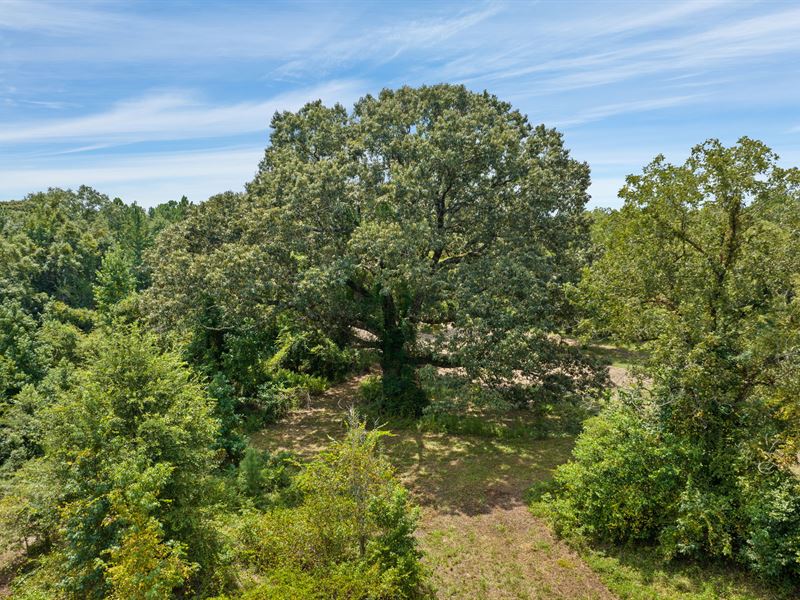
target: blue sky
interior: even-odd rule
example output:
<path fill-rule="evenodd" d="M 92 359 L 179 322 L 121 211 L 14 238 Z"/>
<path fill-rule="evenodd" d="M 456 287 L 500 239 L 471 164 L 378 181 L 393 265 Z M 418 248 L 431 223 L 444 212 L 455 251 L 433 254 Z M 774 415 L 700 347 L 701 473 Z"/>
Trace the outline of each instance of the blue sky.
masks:
<path fill-rule="evenodd" d="M 684 160 L 691 146 L 713 136 L 731 144 L 743 134 L 763 140 L 780 154 L 785 165 L 800 165 L 800 2 L 351 2 L 43 2 L 36 0 L 0 0 L 0 199 L 16 198 L 51 186 L 74 187 L 84 183 L 110 195 L 149 206 L 186 194 L 194 202 L 226 189 L 239 190 L 254 173 L 268 139 L 268 123 L 274 110 L 295 109 L 312 99 L 348 103 L 382 88 L 443 82 L 460 82 L 475 90 L 487 89 L 526 113 L 532 122 L 559 127 L 574 156 L 592 165 L 592 206 L 619 206 L 616 193 L 628 173 L 637 172 L 659 152 L 676 161 Z"/>

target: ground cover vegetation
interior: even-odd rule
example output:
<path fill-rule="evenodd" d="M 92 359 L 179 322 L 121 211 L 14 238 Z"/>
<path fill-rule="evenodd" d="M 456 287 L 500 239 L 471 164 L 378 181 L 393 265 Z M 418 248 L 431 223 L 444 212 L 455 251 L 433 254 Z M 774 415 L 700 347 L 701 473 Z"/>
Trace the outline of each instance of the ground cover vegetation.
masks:
<path fill-rule="evenodd" d="M 659 560 L 714 559 L 717 572 L 750 573 L 782 592 L 800 581 L 798 308 L 800 176 L 758 142 L 746 139 L 729 148 L 710 140 L 677 167 L 659 158 L 627 182 L 622 210 L 587 212 L 589 166 L 571 158 L 558 131 L 539 126 L 494 96 L 449 85 L 389 90 L 359 100 L 352 109 L 315 103 L 274 116 L 266 156 L 243 193 L 225 192 L 195 206 L 184 199 L 146 210 L 88 189 L 53 189 L 0 205 L 0 542 L 0 593 L 26 598 L 304 598 L 543 597 L 612 597 L 645 584 L 597 550 L 570 551 L 523 504 L 524 489 L 536 481 L 536 508 L 563 535 L 584 544 L 645 544 Z M 578 339 L 628 344 L 625 361 L 645 358 L 639 383 L 614 388 L 607 376 L 607 353 Z M 477 531 L 501 565 L 478 576 Z M 767 597 L 731 583 L 741 598 Z"/>

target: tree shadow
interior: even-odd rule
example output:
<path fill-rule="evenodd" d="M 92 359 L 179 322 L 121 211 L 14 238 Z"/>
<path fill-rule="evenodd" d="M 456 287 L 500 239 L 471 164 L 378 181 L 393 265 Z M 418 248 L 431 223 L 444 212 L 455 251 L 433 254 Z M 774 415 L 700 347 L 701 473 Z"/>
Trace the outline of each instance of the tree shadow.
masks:
<path fill-rule="evenodd" d="M 683 559 L 666 560 L 657 548 L 635 544 L 620 546 L 597 543 L 591 543 L 593 569 L 612 573 L 615 580 L 629 588 L 644 586 L 651 590 L 658 590 L 665 597 L 678 597 L 749 598 L 756 600 L 791 600 L 800 598 L 798 590 L 787 583 L 760 579 L 749 571 L 728 561 L 703 561 Z"/>
<path fill-rule="evenodd" d="M 448 514 L 479 515 L 500 508 L 510 509 L 523 505 L 525 492 L 534 483 L 550 478 L 554 468 L 568 459 L 574 442 L 568 437 L 504 439 L 491 436 L 420 431 L 414 422 L 392 422 L 386 428 L 392 434 L 384 438 L 384 451 L 400 477 L 420 505 Z M 250 440 L 254 446 L 272 451 L 289 450 L 304 458 L 310 458 L 326 448 L 332 439 L 341 437 L 344 432 L 344 416 L 350 406 L 359 404 L 357 390 L 359 380 L 355 379 L 333 388 L 278 422 L 253 435 Z"/>
<path fill-rule="evenodd" d="M 421 505 L 431 507 L 441 513 L 475 515 L 488 513 L 497 508 L 510 509 L 524 504 L 524 492 L 535 482 L 549 479 L 554 468 L 568 459 L 573 443 L 570 438 L 555 438 L 540 440 L 503 440 L 471 435 L 429 433 L 412 430 L 398 430 L 386 441 L 386 452 L 401 478 Z"/>

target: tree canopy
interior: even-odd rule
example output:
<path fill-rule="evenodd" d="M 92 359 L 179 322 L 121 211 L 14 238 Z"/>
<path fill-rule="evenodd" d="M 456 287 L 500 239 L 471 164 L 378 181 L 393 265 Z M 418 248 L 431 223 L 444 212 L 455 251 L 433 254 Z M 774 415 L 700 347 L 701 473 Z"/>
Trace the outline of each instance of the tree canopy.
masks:
<path fill-rule="evenodd" d="M 695 147 L 684 165 L 672 165 L 659 156 L 638 175 L 630 176 L 621 194 L 626 203 L 620 211 L 601 216 L 596 243 L 600 255 L 585 272 L 577 294 L 585 307 L 589 328 L 628 342 L 645 342 L 651 354 L 646 371 L 650 381 L 646 388 L 624 396 L 588 428 L 576 447 L 575 461 L 560 471 L 558 478 L 565 487 L 562 508 L 567 521 L 573 518 L 603 538 L 658 540 L 669 555 L 732 556 L 769 577 L 800 574 L 800 525 L 797 386 L 800 369 L 800 306 L 798 296 L 800 261 L 800 170 L 777 167 L 777 156 L 761 143 L 744 137 L 729 148 L 714 139 Z"/>
<path fill-rule="evenodd" d="M 384 392 L 398 410 L 417 414 L 424 403 L 414 382 L 414 365 L 455 355 L 476 374 L 510 376 L 521 367 L 540 380 L 566 361 L 553 351 L 554 342 L 547 334 L 558 330 L 569 310 L 563 296 L 564 283 L 576 280 L 585 241 L 584 212 L 590 175 L 586 164 L 571 159 L 556 130 L 531 126 L 523 115 L 489 93 L 477 94 L 457 85 L 385 90 L 377 97 L 366 96 L 349 113 L 344 107 L 310 103 L 297 112 L 275 114 L 269 148 L 245 196 L 225 196 L 190 220 L 157 251 L 159 264 L 186 262 L 180 267 L 167 268 L 153 289 L 154 305 L 172 305 L 178 317 L 197 304 L 214 313 L 215 327 L 234 327 L 244 311 L 268 311 L 276 305 L 323 329 L 331 338 L 379 350 L 384 376 Z M 199 303 L 175 291 L 187 289 L 186 277 L 203 270 L 202 293 L 216 298 L 225 290 L 231 297 Z M 214 230 L 212 235 L 194 235 L 203 226 Z M 199 250 L 207 243 L 213 245 L 213 252 Z M 431 333 L 422 344 L 419 333 Z M 179 269 L 188 275 L 173 277 Z"/>

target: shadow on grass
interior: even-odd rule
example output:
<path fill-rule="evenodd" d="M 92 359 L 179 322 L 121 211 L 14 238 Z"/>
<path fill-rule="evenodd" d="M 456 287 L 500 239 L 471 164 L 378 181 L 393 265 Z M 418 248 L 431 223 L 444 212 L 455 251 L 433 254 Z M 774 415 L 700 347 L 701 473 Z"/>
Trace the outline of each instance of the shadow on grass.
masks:
<path fill-rule="evenodd" d="M 467 435 L 441 434 L 404 430 L 400 430 L 387 440 L 386 452 L 401 477 L 421 505 L 431 507 L 442 513 L 474 515 L 487 513 L 496 508 L 511 508 L 522 505 L 525 490 L 537 481 L 549 479 L 554 468 L 568 459 L 573 441 L 567 438 L 556 438 L 541 440 L 501 440 Z"/>
<path fill-rule="evenodd" d="M 585 545 L 580 551 L 581 556 L 594 571 L 599 574 L 610 590 L 625 599 L 636 600 L 788 600 L 800 598 L 800 592 L 788 584 L 761 580 L 751 573 L 732 563 L 677 560 L 666 561 L 656 548 L 636 546 L 617 547 L 600 544 Z"/>
<path fill-rule="evenodd" d="M 413 422 L 388 423 L 385 428 L 393 434 L 385 439 L 385 452 L 401 478 L 420 504 L 445 513 L 474 515 L 486 513 L 497 507 L 510 508 L 524 504 L 524 491 L 534 483 L 549 478 L 553 469 L 568 459 L 573 443 L 572 438 L 520 439 L 500 439 L 488 436 L 420 431 Z M 340 437 L 344 432 L 344 415 L 349 406 L 358 404 L 358 379 L 330 390 L 282 420 L 253 435 L 250 441 L 254 446 L 272 451 L 290 450 L 305 458 L 310 458 L 328 446 L 331 439 Z"/>

